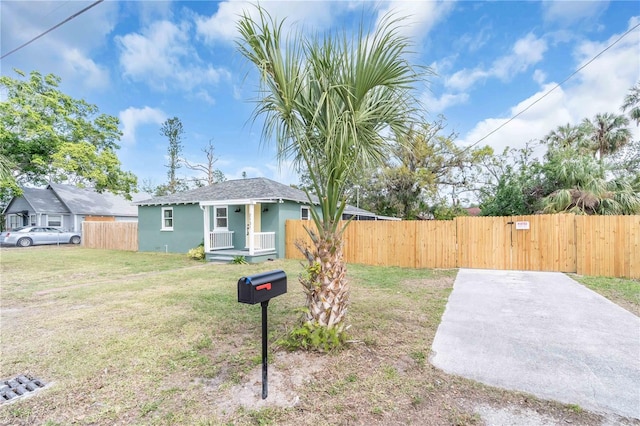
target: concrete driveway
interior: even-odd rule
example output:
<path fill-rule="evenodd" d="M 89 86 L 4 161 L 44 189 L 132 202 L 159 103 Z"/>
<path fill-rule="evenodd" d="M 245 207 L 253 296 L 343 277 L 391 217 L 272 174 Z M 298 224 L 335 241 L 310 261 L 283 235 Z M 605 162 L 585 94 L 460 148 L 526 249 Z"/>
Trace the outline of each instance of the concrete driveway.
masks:
<path fill-rule="evenodd" d="M 620 307 L 561 273 L 461 269 L 458 274 L 444 314 L 433 343 L 432 364 L 447 372 L 506 389 L 523 391 L 539 397 L 577 405 L 590 411 L 613 414 L 640 419 L 640 318 Z"/>

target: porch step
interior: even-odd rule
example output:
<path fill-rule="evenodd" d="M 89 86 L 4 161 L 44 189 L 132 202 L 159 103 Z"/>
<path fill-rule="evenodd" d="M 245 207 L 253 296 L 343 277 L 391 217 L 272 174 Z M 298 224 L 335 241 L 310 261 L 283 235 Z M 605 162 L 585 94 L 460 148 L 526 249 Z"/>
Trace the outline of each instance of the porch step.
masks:
<path fill-rule="evenodd" d="M 227 263 L 233 261 L 233 260 L 236 256 L 235 255 L 225 254 L 210 254 L 206 256 L 207 260 L 211 262 L 223 262 Z"/>
<path fill-rule="evenodd" d="M 244 251 L 232 250 L 227 251 L 219 251 L 206 253 L 206 260 L 210 262 L 230 263 L 238 256 L 243 256 L 248 263 L 259 263 L 264 261 L 273 259 L 277 258 L 277 254 L 275 250 L 273 251 L 251 255 Z"/>

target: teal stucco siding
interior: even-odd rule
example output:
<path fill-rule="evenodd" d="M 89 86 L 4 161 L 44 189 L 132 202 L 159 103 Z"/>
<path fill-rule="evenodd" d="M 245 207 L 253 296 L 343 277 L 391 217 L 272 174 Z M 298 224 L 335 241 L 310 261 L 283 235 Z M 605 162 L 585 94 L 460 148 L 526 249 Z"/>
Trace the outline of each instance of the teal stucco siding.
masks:
<path fill-rule="evenodd" d="M 138 230 L 139 252 L 162 252 L 185 253 L 203 242 L 204 232 L 203 212 L 197 204 L 188 204 L 184 205 L 156 206 L 138 206 Z M 173 231 L 162 230 L 162 207 L 173 207 Z"/>
<path fill-rule="evenodd" d="M 146 206 L 138 206 L 138 230 L 139 252 L 165 252 L 184 253 L 203 242 L 204 234 L 204 214 L 198 204 L 188 204 L 184 205 Z M 289 219 L 299 220 L 301 216 L 301 207 L 309 205 L 290 201 L 285 201 L 281 203 L 261 203 L 260 212 L 261 219 L 260 228 L 262 232 L 275 232 L 277 257 L 285 258 L 285 222 Z M 234 250 L 242 250 L 246 248 L 246 226 L 245 213 L 247 206 L 241 205 L 228 205 L 228 230 L 234 232 L 233 239 Z M 171 207 L 173 211 L 173 231 L 162 230 L 162 207 Z M 214 207 L 208 207 L 210 214 L 210 229 L 214 229 Z M 314 206 L 317 212 L 320 207 Z"/>
<path fill-rule="evenodd" d="M 307 204 L 302 204 L 290 201 L 286 201 L 277 205 L 278 214 L 276 236 L 276 248 L 279 258 L 285 258 L 285 242 L 286 238 L 285 233 L 285 228 L 286 220 L 301 220 L 301 209 L 303 206 L 308 207 L 311 205 Z M 320 214 L 321 214 L 319 206 L 311 206 Z"/>

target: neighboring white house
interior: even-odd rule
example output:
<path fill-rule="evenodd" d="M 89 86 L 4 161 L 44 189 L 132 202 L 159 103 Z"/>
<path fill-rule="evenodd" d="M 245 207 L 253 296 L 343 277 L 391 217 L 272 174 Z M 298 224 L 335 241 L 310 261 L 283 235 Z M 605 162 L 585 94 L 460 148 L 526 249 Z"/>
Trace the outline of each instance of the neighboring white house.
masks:
<path fill-rule="evenodd" d="M 134 193 L 131 200 L 107 192 L 99 193 L 91 189 L 81 188 L 69 185 L 51 183 L 45 189 L 24 187 L 22 196 L 14 197 L 3 211 L 5 218 L 5 229 L 10 230 L 22 226 L 47 226 L 75 232 L 81 232 L 83 220 L 138 221 L 137 206 L 133 205 L 134 202 L 149 198 L 150 194 L 142 193 Z"/>

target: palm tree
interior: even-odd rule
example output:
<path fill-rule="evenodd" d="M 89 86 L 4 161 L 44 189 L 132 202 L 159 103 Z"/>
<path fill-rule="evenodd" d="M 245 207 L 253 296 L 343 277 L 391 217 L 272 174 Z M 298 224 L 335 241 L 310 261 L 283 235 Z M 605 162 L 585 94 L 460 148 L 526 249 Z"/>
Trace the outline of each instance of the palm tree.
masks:
<path fill-rule="evenodd" d="M 292 159 L 299 170 L 306 171 L 312 183 L 312 187 L 319 199 L 321 214 L 311 211 L 317 231 L 307 227 L 313 245 L 297 244 L 309 263 L 300 281 L 305 289 L 307 308 L 302 326 L 318 335 L 328 336 L 330 343 L 322 342 L 326 349 L 344 342 L 346 328 L 345 317 L 349 303 L 349 289 L 343 253 L 343 233 L 347 224 L 340 223 L 346 203 L 346 184 L 356 171 L 371 170 L 382 164 L 389 149 L 387 134 L 390 130 L 400 139 L 407 133 L 411 122 L 415 120 L 417 103 L 412 88 L 426 73 L 426 69 L 413 68 L 406 60 L 409 47 L 408 40 L 398 34 L 399 20 L 386 17 L 372 34 L 366 34 L 362 27 L 354 40 L 344 35 L 328 34 L 321 38 L 309 39 L 300 32 L 294 32 L 292 37 L 282 38 L 283 21 L 278 22 L 257 5 L 259 14 L 255 20 L 245 11 L 238 24 L 240 35 L 237 45 L 239 50 L 260 72 L 261 93 L 253 117 L 264 116 L 263 140 L 268 141 L 275 137 L 279 160 Z"/>
<path fill-rule="evenodd" d="M 613 154 L 633 140 L 630 130 L 626 127 L 630 121 L 623 115 L 619 115 L 610 113 L 596 114 L 593 122 L 586 118 L 583 122 L 583 125 L 589 134 L 591 144 L 590 149 L 600 161 L 607 155 Z"/>
<path fill-rule="evenodd" d="M 621 108 L 623 112 L 629 111 L 629 116 L 631 119 L 636 121 L 636 126 L 640 125 L 640 82 L 639 82 L 629 90 L 629 92 L 626 96 L 623 104 Z"/>
<path fill-rule="evenodd" d="M 564 148 L 570 147 L 582 152 L 586 150 L 588 146 L 588 135 L 592 127 L 582 123 L 578 125 L 572 125 L 568 123 L 563 126 L 559 126 L 554 130 L 547 134 L 541 141 L 551 147 Z"/>
<path fill-rule="evenodd" d="M 544 213 L 551 213 L 566 212 L 578 214 L 601 215 L 624 215 L 640 213 L 640 193 L 636 187 L 626 179 L 620 178 L 607 181 L 605 177 L 605 167 L 591 156 L 585 155 L 578 155 L 570 148 L 550 150 L 547 156 L 548 162 L 544 165 L 545 176 L 549 184 L 558 189 L 555 190 L 542 200 L 544 207 Z"/>

